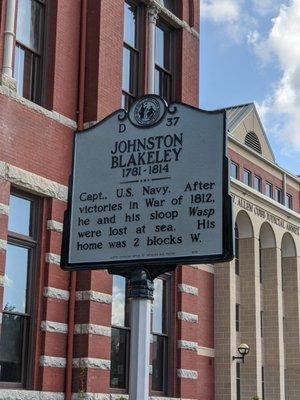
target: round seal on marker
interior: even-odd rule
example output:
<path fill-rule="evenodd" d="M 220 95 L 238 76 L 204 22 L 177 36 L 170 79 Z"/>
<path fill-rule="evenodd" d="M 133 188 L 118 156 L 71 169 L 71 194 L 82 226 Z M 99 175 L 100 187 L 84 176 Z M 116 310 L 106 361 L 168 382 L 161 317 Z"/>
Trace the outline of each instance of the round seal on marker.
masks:
<path fill-rule="evenodd" d="M 148 95 L 140 98 L 135 102 L 133 104 L 129 112 L 129 118 L 132 124 L 138 127 L 146 128 L 158 124 L 163 117 L 165 113 L 166 109 L 166 104 L 164 100 L 158 96 L 154 95 Z"/>

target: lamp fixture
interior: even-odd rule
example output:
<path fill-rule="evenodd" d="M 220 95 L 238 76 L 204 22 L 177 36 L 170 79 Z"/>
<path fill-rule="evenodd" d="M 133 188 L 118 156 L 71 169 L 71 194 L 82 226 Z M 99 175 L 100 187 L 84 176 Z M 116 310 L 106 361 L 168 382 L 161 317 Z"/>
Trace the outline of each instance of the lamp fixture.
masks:
<path fill-rule="evenodd" d="M 244 357 L 249 353 L 250 349 L 250 348 L 247 344 L 243 343 L 241 344 L 240 344 L 238 348 L 238 353 L 239 351 L 240 356 L 233 356 L 233 360 L 242 360 L 243 364 L 244 362 Z"/>

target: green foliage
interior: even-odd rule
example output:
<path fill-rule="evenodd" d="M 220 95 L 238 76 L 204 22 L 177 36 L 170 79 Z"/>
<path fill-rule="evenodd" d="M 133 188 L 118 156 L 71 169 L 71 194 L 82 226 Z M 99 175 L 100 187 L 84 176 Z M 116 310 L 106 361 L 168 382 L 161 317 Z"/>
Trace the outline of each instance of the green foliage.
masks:
<path fill-rule="evenodd" d="M 261 400 L 258 398 L 260 397 L 256 395 L 254 396 L 253 396 L 251 400 Z"/>
<path fill-rule="evenodd" d="M 118 396 L 116 400 L 126 400 L 128 399 L 123 396 L 120 396 L 119 398 Z"/>

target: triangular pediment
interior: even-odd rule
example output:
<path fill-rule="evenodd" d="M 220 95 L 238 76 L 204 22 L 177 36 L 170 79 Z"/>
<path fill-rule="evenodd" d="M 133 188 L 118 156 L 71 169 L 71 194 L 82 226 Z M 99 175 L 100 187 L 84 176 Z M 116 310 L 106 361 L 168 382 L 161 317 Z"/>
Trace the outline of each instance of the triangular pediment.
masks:
<path fill-rule="evenodd" d="M 248 104 L 240 105 L 228 108 L 226 108 L 227 126 L 227 133 L 229 134 L 237 140 L 270 161 L 275 162 L 275 158 L 258 114 L 254 103 L 250 103 Z"/>

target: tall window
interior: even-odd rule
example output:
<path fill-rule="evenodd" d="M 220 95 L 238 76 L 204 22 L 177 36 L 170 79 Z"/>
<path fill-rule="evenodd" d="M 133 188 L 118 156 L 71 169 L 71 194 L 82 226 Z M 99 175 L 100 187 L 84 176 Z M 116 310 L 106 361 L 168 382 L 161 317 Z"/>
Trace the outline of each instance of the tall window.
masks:
<path fill-rule="evenodd" d="M 34 198 L 18 193 L 10 196 L 9 230 L 4 281 L 4 288 L 0 348 L 0 381 L 14 383 L 18 386 L 24 386 L 28 377 L 28 360 L 30 353 L 30 344 L 29 339 L 33 316 L 33 279 L 36 274 L 35 265 L 35 256 L 37 245 L 37 202 Z"/>
<path fill-rule="evenodd" d="M 153 335 L 152 352 L 152 390 L 156 392 L 161 392 L 166 394 L 168 389 L 168 349 L 169 345 L 168 332 L 169 325 L 168 321 L 169 317 L 168 312 L 170 309 L 170 305 L 168 299 L 168 294 L 171 291 L 168 289 L 169 281 L 164 279 L 156 279 L 154 282 L 154 299 L 152 309 L 152 331 Z"/>
<path fill-rule="evenodd" d="M 156 32 L 155 36 L 156 40 L 155 47 L 155 93 L 160 95 L 162 97 L 169 103 L 172 99 L 172 81 L 171 58 L 171 31 L 166 27 L 162 25 L 156 25 Z"/>
<path fill-rule="evenodd" d="M 240 364 L 238 361 L 236 364 L 236 398 L 237 400 L 241 400 L 241 379 L 240 368 Z"/>
<path fill-rule="evenodd" d="M 265 192 L 266 196 L 270 197 L 268 198 L 273 198 L 273 185 L 271 183 L 267 182 L 266 181 L 265 188 Z"/>
<path fill-rule="evenodd" d="M 287 193 L 286 195 L 285 202 L 285 206 L 289 208 L 289 209 L 293 209 L 293 199 L 292 195 L 291 195 Z"/>
<path fill-rule="evenodd" d="M 237 224 L 235 224 L 235 231 L 234 229 L 235 235 L 235 271 L 236 275 L 239 275 L 240 271 L 239 254 L 239 233 Z"/>
<path fill-rule="evenodd" d="M 258 176 L 254 176 L 254 189 L 260 192 L 262 191 L 262 181 L 261 177 Z"/>
<path fill-rule="evenodd" d="M 122 84 L 122 108 L 128 109 L 138 94 L 139 74 L 139 45 L 138 41 L 137 12 L 137 7 L 129 2 L 124 2 L 124 30 L 123 61 Z"/>
<path fill-rule="evenodd" d="M 240 304 L 236 303 L 236 331 L 239 332 L 240 330 Z"/>
<path fill-rule="evenodd" d="M 232 161 L 231 160 L 230 167 L 230 176 L 236 179 L 239 179 L 239 165 L 236 163 Z"/>
<path fill-rule="evenodd" d="M 129 304 L 127 301 L 127 284 L 125 278 L 115 275 L 113 277 L 113 286 L 112 317 L 111 324 L 112 322 L 111 339 L 111 361 L 110 382 L 111 388 L 128 389 L 129 356 L 130 332 L 129 323 Z"/>
<path fill-rule="evenodd" d="M 18 0 L 16 34 L 16 42 L 14 68 L 14 76 L 17 82 L 17 93 L 22 96 L 32 101 L 39 103 L 41 102 L 41 90 L 43 62 L 43 45 L 44 37 L 43 32 L 45 21 L 45 1 L 41 0 Z"/>
<path fill-rule="evenodd" d="M 244 169 L 243 174 L 243 183 L 249 186 L 252 186 L 252 178 L 251 174 L 252 175 L 250 171 L 246 169 Z"/>
<path fill-rule="evenodd" d="M 125 278 L 115 275 L 113 279 L 112 323 L 110 387 L 128 391 L 128 380 L 130 345 L 130 304 L 127 300 L 127 282 Z M 152 346 L 152 390 L 156 392 L 166 393 L 168 389 L 168 376 L 169 316 L 170 304 L 169 300 L 170 286 L 169 279 L 156 279 L 154 282 L 154 300 L 152 306 L 152 335 L 153 339 Z"/>
<path fill-rule="evenodd" d="M 282 189 L 276 187 L 275 190 L 275 200 L 280 203 L 282 203 Z"/>

